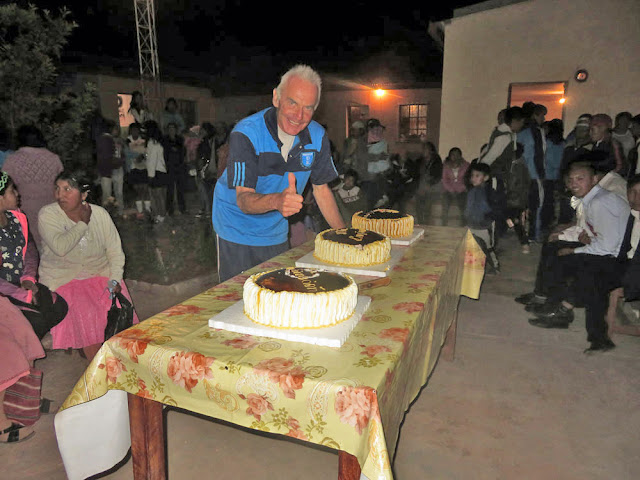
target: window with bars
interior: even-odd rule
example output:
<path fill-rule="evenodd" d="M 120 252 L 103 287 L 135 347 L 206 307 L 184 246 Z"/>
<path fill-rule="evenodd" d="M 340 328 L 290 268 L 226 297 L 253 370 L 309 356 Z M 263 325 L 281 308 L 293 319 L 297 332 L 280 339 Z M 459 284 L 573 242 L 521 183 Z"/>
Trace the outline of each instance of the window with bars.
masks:
<path fill-rule="evenodd" d="M 426 139 L 427 131 L 427 104 L 411 104 L 407 105 L 399 105 L 399 137 L 400 141 L 408 141 L 415 138 Z"/>

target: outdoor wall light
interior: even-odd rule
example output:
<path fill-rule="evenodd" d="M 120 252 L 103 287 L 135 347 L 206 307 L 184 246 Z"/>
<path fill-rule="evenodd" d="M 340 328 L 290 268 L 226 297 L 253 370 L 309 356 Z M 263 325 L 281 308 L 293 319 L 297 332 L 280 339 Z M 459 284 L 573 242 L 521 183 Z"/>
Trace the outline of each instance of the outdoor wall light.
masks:
<path fill-rule="evenodd" d="M 381 89 L 376 89 L 375 92 L 376 95 L 381 98 L 382 97 L 386 94 L 385 90 Z"/>
<path fill-rule="evenodd" d="M 576 72 L 574 77 L 577 82 L 585 82 L 588 78 L 589 75 L 587 70 L 585 69 L 581 69 L 577 71 Z"/>

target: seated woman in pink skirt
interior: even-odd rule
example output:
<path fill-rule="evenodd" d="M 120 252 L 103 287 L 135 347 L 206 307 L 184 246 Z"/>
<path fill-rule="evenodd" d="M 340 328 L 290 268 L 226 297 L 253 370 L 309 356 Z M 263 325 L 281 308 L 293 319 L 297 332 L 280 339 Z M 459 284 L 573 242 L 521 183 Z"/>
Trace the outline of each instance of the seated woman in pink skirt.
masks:
<path fill-rule="evenodd" d="M 130 299 L 127 289 L 122 280 L 125 261 L 118 232 L 107 211 L 99 206 L 86 203 L 91 183 L 84 172 L 63 171 L 55 180 L 56 203 L 47 205 L 39 211 L 38 224 L 42 240 L 42 249 L 39 270 L 40 282 L 59 294 L 67 301 L 69 310 L 65 319 L 51 330 L 54 349 L 81 348 L 89 360 L 93 357 L 103 342 L 108 310 L 111 305 L 109 287 L 113 284 L 115 293 L 121 292 Z M 138 321 L 134 313 L 134 323 Z"/>
<path fill-rule="evenodd" d="M 18 380 L 31 374 L 34 360 L 46 356 L 41 344 L 29 323 L 17 307 L 12 304 L 7 297 L 0 296 L 0 443 L 16 443 L 28 439 L 34 435 L 33 427 L 24 425 L 17 421 L 12 421 L 9 417 L 11 416 L 5 407 L 5 394 L 8 388 L 13 386 Z"/>

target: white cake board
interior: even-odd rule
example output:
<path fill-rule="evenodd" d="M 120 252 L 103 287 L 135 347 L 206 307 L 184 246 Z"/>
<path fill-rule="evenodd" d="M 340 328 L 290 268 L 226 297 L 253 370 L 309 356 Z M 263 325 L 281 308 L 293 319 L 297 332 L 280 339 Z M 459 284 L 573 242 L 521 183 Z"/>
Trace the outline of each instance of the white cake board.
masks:
<path fill-rule="evenodd" d="M 282 329 L 263 326 L 253 322 L 244 314 L 244 304 L 242 300 L 229 307 L 209 320 L 209 327 L 238 333 L 279 339 L 337 348 L 341 347 L 347 339 L 371 303 L 371 298 L 366 296 L 358 296 L 355 312 L 349 319 L 337 325 L 331 327 L 312 329 Z"/>
<path fill-rule="evenodd" d="M 388 276 L 388 272 L 401 260 L 404 254 L 404 249 L 393 249 L 392 247 L 390 260 L 382 264 L 371 266 L 345 266 L 326 263 L 314 257 L 313 252 L 308 253 L 296 261 L 296 267 L 314 268 L 329 271 L 380 277 L 384 277 Z"/>
<path fill-rule="evenodd" d="M 392 245 L 396 245 L 405 246 L 411 245 L 424 235 L 424 228 L 414 228 L 413 233 L 408 236 L 396 238 L 391 238 Z"/>

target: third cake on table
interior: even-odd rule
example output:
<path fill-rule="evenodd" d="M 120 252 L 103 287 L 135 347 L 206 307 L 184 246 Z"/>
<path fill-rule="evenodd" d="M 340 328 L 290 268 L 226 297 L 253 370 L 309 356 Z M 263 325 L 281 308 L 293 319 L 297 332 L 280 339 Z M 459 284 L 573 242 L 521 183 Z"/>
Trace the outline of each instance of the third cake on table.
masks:
<path fill-rule="evenodd" d="M 387 236 L 372 231 L 360 230 L 353 228 L 345 228 L 341 229 L 328 229 L 316 235 L 314 257 L 324 262 L 334 264 L 346 266 L 370 266 L 380 264 L 390 260 L 391 243 Z"/>
<path fill-rule="evenodd" d="M 412 235 L 414 226 L 414 219 L 412 215 L 402 213 L 398 211 L 389 209 L 376 209 L 366 213 L 362 211 L 355 213 L 352 218 L 352 226 L 359 229 L 370 230 L 394 238 L 400 238 Z"/>
<path fill-rule="evenodd" d="M 357 303 L 358 288 L 353 279 L 345 274 L 306 268 L 281 268 L 255 274 L 246 280 L 243 290 L 244 312 L 253 322 L 270 327 L 293 329 L 300 328 L 319 328 L 332 326 L 350 318 L 354 313 Z"/>

